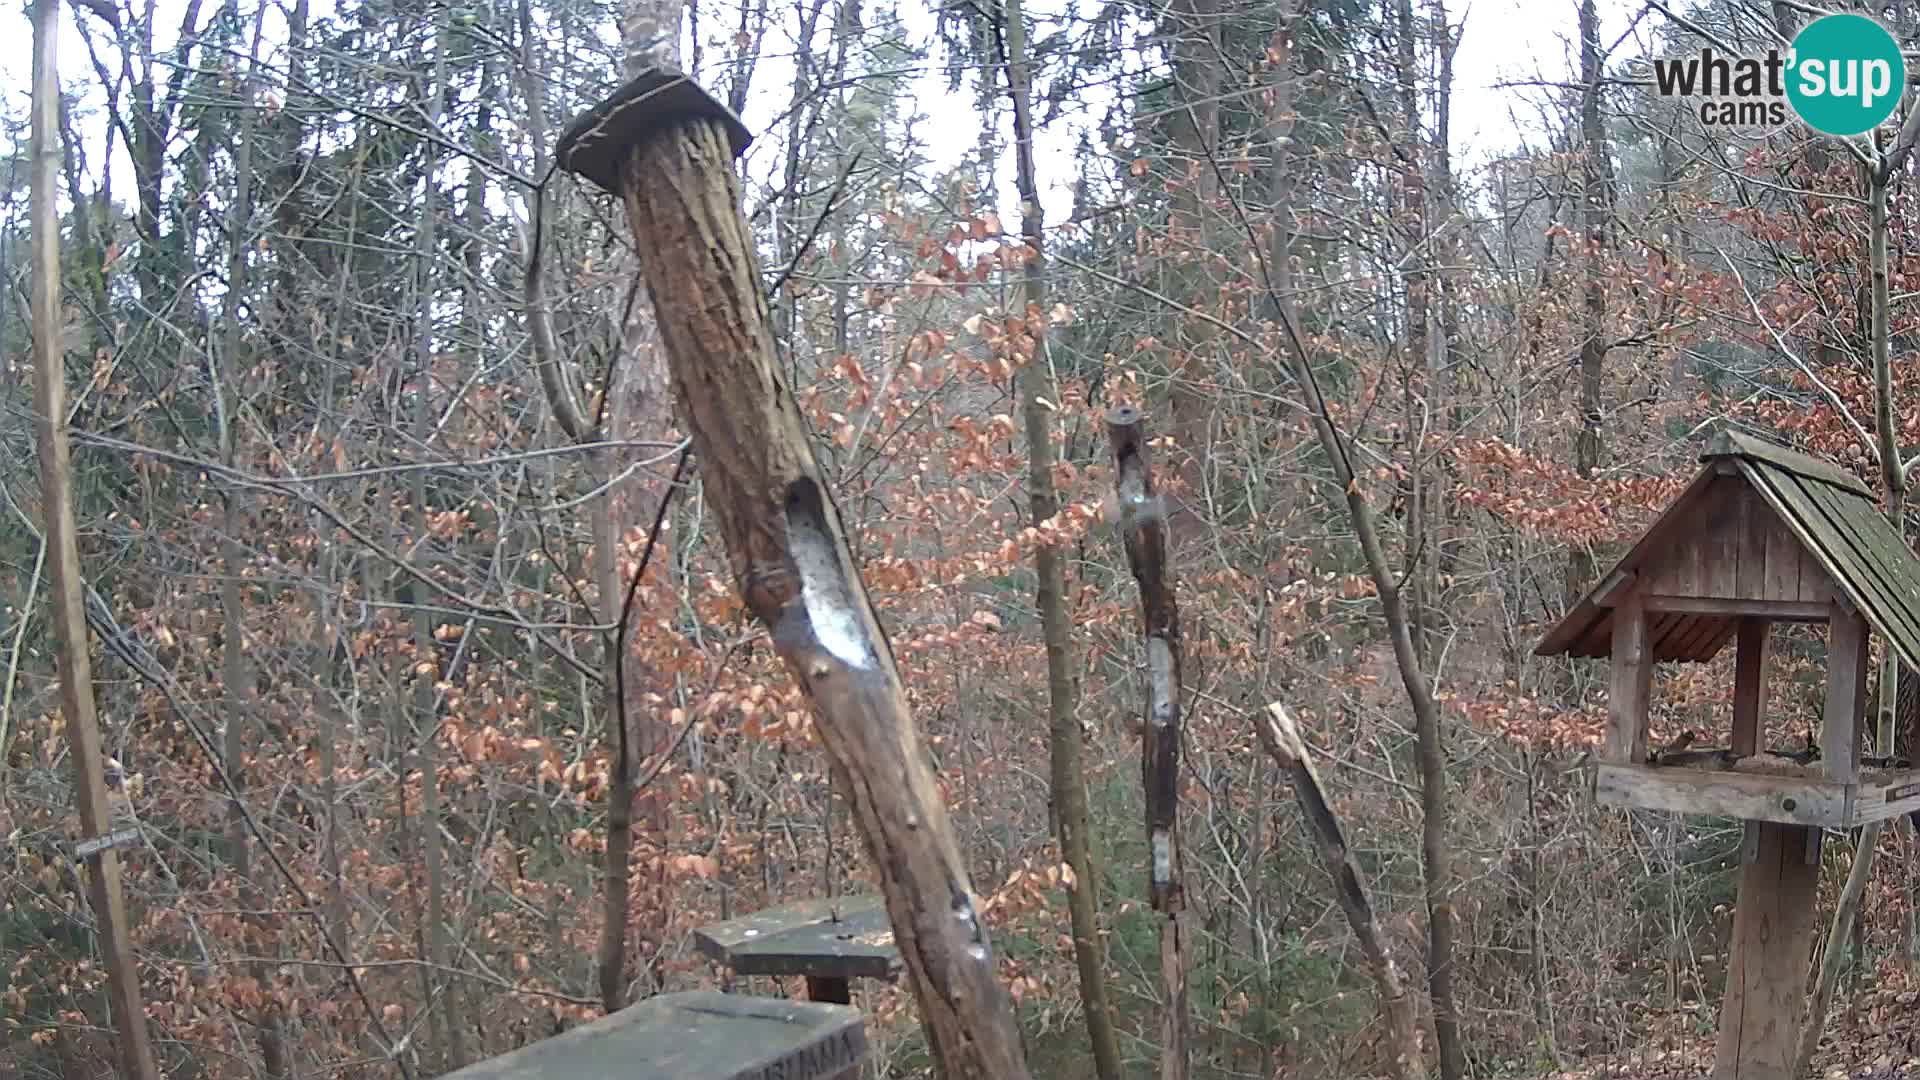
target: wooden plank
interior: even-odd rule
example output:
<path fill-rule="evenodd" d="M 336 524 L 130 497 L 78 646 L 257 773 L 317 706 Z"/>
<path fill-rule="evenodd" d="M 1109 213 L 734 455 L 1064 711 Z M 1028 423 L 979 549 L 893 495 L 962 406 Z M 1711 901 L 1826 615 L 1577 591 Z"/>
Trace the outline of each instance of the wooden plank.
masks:
<path fill-rule="evenodd" d="M 1635 593 L 1614 612 L 1611 658 L 1607 760 L 1619 762 L 1645 762 L 1647 750 L 1647 718 L 1654 654 L 1649 640 L 1647 615 Z"/>
<path fill-rule="evenodd" d="M 1682 493 L 1655 521 L 1621 560 L 1613 569 L 1636 569 L 1671 547 L 1691 525 L 1698 500 L 1716 479 L 1713 469 L 1709 467 L 1701 470 Z M 1539 656 L 1560 655 L 1586 636 L 1595 623 L 1604 619 L 1607 614 L 1594 603 L 1594 591 L 1590 592 L 1571 608 L 1535 648 L 1534 653 Z M 1608 576 L 1604 575 L 1595 590 L 1606 583 Z"/>
<path fill-rule="evenodd" d="M 1880 612 L 1891 607 L 1880 595 L 1877 579 L 1868 569 L 1857 552 L 1836 527 L 1821 505 L 1796 478 L 1788 474 L 1756 468 L 1752 474 L 1763 497 L 1774 503 L 1783 521 L 1816 557 L 1834 587 L 1858 609 L 1884 619 Z M 1920 634 L 1901 617 L 1896 624 L 1885 625 L 1890 635 L 1905 633 L 1920 641 Z"/>
<path fill-rule="evenodd" d="M 1737 548 L 1734 595 L 1745 599 L 1764 600 L 1797 599 L 1797 594 L 1793 597 L 1773 597 L 1766 592 L 1766 533 L 1772 514 L 1742 477 L 1739 482 L 1740 490 L 1735 499 L 1737 520 L 1735 525 Z"/>
<path fill-rule="evenodd" d="M 1694 595 L 1706 597 L 1738 597 L 1737 574 L 1740 555 L 1739 538 L 1742 497 L 1747 494 L 1748 485 L 1738 476 L 1724 476 L 1717 482 L 1715 503 L 1709 509 L 1699 540 L 1702 560 L 1698 587 Z"/>
<path fill-rule="evenodd" d="M 1805 553 L 1804 546 L 1780 520 L 1776 509 L 1767 503 L 1762 493 L 1749 484 L 1749 493 L 1768 510 L 1765 537 L 1765 561 L 1763 595 L 1785 599 L 1808 600 L 1806 584 L 1801 581 L 1801 569 Z"/>
<path fill-rule="evenodd" d="M 1867 652 L 1867 629 L 1865 620 L 1860 614 L 1843 612 L 1837 604 L 1828 628 L 1827 688 L 1823 713 L 1821 743 L 1822 763 L 1830 777 L 1837 782 L 1852 783 L 1857 779 L 1861 739 L 1861 723 L 1865 707 Z"/>
<path fill-rule="evenodd" d="M 447 1080 L 683 1080 L 818 1080 L 855 1076 L 868 1051 L 862 1015 L 852 1007 L 696 991 L 657 996 L 603 1018 L 506 1055 L 475 1064 L 448 1075 Z"/>
<path fill-rule="evenodd" d="M 1725 431 L 1715 440 L 1714 447 L 1701 457 L 1703 461 L 1731 454 L 1763 461 L 1791 473 L 1820 480 L 1868 498 L 1875 497 L 1872 489 L 1858 477 L 1835 464 L 1780 445 L 1735 432 Z"/>
<path fill-rule="evenodd" d="M 1735 914 L 1726 989 L 1721 1011 L 1714 1080 L 1791 1080 L 1806 974 L 1814 938 L 1819 869 L 1807 861 L 1808 829 L 1768 822 L 1760 825 L 1757 859 L 1743 867 Z"/>
<path fill-rule="evenodd" d="M 1887 600 L 1905 614 L 1907 624 L 1920 628 L 1920 564 L 1905 541 L 1877 506 L 1861 500 L 1838 499 L 1838 508 L 1852 541 L 1867 555 L 1869 563 L 1884 588 Z M 1890 623 L 1882 628 L 1895 652 L 1906 655 L 1920 652 L 1920 637 L 1904 640 Z"/>
<path fill-rule="evenodd" d="M 693 939 L 702 953 L 744 975 L 799 975 L 820 978 L 894 978 L 902 963 L 882 900 L 874 895 L 796 902 L 696 930 Z"/>
<path fill-rule="evenodd" d="M 1694 616 L 1687 613 L 1649 613 L 1649 639 L 1652 653 L 1657 660 L 1670 655 L 1671 648 L 1678 635 L 1692 629 Z"/>
<path fill-rule="evenodd" d="M 1770 623 L 1763 619 L 1749 617 L 1739 620 L 1731 748 L 1736 757 L 1752 756 L 1758 749 L 1764 736 L 1765 672 L 1770 650 Z"/>
<path fill-rule="evenodd" d="M 1828 602 L 1812 603 L 1793 600 L 1739 599 L 1719 597 L 1680 596 L 1652 594 L 1644 597 L 1643 604 L 1649 612 L 1679 612 L 1695 614 L 1734 617 L 1748 616 L 1788 622 L 1822 622 L 1828 617 L 1832 606 Z"/>
<path fill-rule="evenodd" d="M 1784 777 L 1724 770 L 1708 770 L 1606 762 L 1596 767 L 1596 798 L 1603 804 L 1695 815 L 1778 822 L 1808 826 L 1845 827 L 1849 811 L 1847 786 L 1819 778 Z"/>
<path fill-rule="evenodd" d="M 1879 782 L 1858 785 L 1852 807 L 1852 824 L 1859 825 L 1878 820 L 1885 820 L 1920 810 L 1920 770 L 1907 770 Z"/>
<path fill-rule="evenodd" d="M 1679 658 L 1696 661 L 1711 659 L 1708 647 L 1715 639 L 1722 639 L 1723 632 L 1738 624 L 1734 618 L 1702 615 L 1695 615 L 1690 629 L 1676 639 L 1675 648 Z"/>

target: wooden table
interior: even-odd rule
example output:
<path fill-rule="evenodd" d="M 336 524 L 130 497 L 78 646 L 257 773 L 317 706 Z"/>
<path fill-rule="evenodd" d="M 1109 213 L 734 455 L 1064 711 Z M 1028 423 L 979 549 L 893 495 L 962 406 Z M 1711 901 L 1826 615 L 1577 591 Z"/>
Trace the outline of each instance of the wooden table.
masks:
<path fill-rule="evenodd" d="M 701 991 L 659 995 L 592 1023 L 448 1075 L 447 1080 L 854 1080 L 868 1052 L 863 1017 L 847 1006 Z"/>
<path fill-rule="evenodd" d="M 813 1002 L 850 1003 L 850 979 L 858 977 L 893 979 L 902 966 L 888 917 L 880 897 L 854 896 L 784 905 L 694 931 L 696 946 L 706 955 L 742 975 L 801 976 L 806 978 L 808 997 Z"/>

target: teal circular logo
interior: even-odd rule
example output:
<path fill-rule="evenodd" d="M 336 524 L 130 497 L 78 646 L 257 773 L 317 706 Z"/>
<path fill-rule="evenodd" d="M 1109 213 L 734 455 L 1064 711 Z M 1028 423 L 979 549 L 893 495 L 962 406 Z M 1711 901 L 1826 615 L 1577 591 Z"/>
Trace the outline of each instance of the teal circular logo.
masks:
<path fill-rule="evenodd" d="M 1804 26 L 1794 38 L 1786 93 L 1795 112 L 1810 126 L 1823 133 L 1842 137 L 1863 134 L 1889 119 L 1905 91 L 1907 73 L 1897 40 L 1885 27 L 1870 18 L 1853 14 L 1837 14 L 1820 17 Z"/>

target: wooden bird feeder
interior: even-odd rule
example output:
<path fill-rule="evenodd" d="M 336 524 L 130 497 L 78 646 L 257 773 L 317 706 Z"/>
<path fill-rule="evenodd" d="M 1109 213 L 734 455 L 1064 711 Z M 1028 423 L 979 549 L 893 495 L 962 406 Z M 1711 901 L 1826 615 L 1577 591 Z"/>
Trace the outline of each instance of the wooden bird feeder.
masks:
<path fill-rule="evenodd" d="M 696 930 L 693 937 L 700 951 L 740 975 L 804 976 L 810 1001 L 849 1004 L 852 978 L 894 979 L 902 965 L 885 909 L 879 897 L 868 896 L 804 901 L 775 908 Z"/>
<path fill-rule="evenodd" d="M 1883 514 L 1871 489 L 1853 475 L 1805 454 L 1729 432 L 1717 438 L 1696 478 L 1595 588 L 1579 601 L 1536 648 L 1536 655 L 1608 658 L 1611 674 L 1606 740 L 1596 770 L 1596 797 L 1604 804 L 1743 819 L 1747 832 L 1715 1076 L 1743 1080 L 1788 1079 L 1814 930 L 1819 842 L 1823 828 L 1846 828 L 1920 809 L 1920 773 L 1906 760 L 1861 758 L 1869 635 L 1875 631 L 1906 670 L 1920 668 L 1920 563 Z M 1725 745 L 1649 751 L 1648 708 L 1653 665 L 1661 661 L 1710 661 L 1731 641 L 1736 647 L 1735 686 Z M 1770 747 L 1766 744 L 1765 679 L 1770 627 L 1777 622 L 1827 624 L 1828 679 L 1818 746 Z"/>
<path fill-rule="evenodd" d="M 449 1074 L 447 1080 L 756 1080 L 844 1080 L 857 1076 L 868 1051 L 864 1025 L 860 1012 L 845 1006 L 731 995 L 704 991 L 660 995 L 565 1033 Z"/>

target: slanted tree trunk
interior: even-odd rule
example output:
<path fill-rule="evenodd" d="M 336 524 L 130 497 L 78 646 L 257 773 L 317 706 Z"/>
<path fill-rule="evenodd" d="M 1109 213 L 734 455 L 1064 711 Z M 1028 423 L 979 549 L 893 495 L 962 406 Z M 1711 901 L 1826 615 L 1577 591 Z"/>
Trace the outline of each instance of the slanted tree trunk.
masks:
<path fill-rule="evenodd" d="M 1148 696 L 1143 737 L 1143 780 L 1149 848 L 1149 899 L 1161 917 L 1160 936 L 1162 979 L 1161 1080 L 1181 1080 L 1190 1074 L 1187 1029 L 1189 1000 L 1183 853 L 1178 818 L 1180 779 L 1182 652 L 1177 601 L 1168 554 L 1166 512 L 1154 490 L 1143 418 L 1128 406 L 1109 411 L 1107 423 L 1115 480 L 1112 507 L 1140 593 Z"/>
<path fill-rule="evenodd" d="M 60 234 L 56 202 L 60 153 L 57 55 L 58 0 L 37 0 L 34 9 L 33 95 L 30 146 L 30 212 L 33 258 L 31 299 L 36 433 L 53 622 L 57 637 L 56 659 L 62 712 L 74 776 L 77 807 L 83 837 L 100 837 L 111 829 L 83 603 L 84 582 L 76 535 L 70 444 L 65 426 L 67 410 L 60 275 Z M 132 951 L 117 852 L 109 847 L 88 858 L 87 891 L 108 976 L 108 997 L 118 1034 L 117 1045 L 122 1073 L 128 1080 L 158 1080 Z"/>
<path fill-rule="evenodd" d="M 1098 1078 L 1120 1080 L 1122 1068 L 1107 995 L 1098 919 L 1098 875 L 1089 846 L 1090 821 L 1082 755 L 1082 733 L 1075 712 L 1075 688 L 1071 667 L 1071 624 L 1060 550 L 1043 542 L 1035 548 L 1036 604 L 1041 616 L 1048 672 L 1050 787 L 1062 858 L 1073 874 L 1067 896 L 1082 1005 Z M 1028 483 L 1032 524 L 1039 528 L 1060 509 L 1054 478 L 1056 452 L 1051 429 L 1051 408 L 1041 399 L 1052 394 L 1046 387 L 1052 372 L 1048 346 L 1044 213 L 1038 194 L 1034 161 L 1031 80 L 1023 6 L 1020 0 L 1004 0 L 999 27 L 1014 121 L 1018 195 L 1021 199 L 1023 240 L 1030 252 L 1024 271 L 1025 325 L 1034 350 L 1015 375 L 1028 447 Z M 1166 1076 L 1184 1076 L 1184 1022 L 1171 1027 L 1182 1038 L 1162 1051 L 1182 1061 L 1179 1070 Z"/>
<path fill-rule="evenodd" d="M 1324 792 L 1306 744 L 1289 712 L 1280 703 L 1271 703 L 1255 717 L 1255 731 L 1265 749 L 1286 774 L 1319 849 L 1339 905 L 1357 939 L 1375 986 L 1391 1049 L 1390 1065 L 1397 1080 L 1424 1080 L 1427 1074 L 1420 1051 L 1416 1007 L 1392 958 L 1371 904 L 1366 885 Z"/>
<path fill-rule="evenodd" d="M 990 938 L 886 640 L 858 575 L 838 510 L 829 496 L 793 394 L 778 372 L 765 286 L 741 205 L 728 130 L 718 118 L 682 116 L 655 131 L 626 153 L 620 185 L 638 244 L 676 394 L 698 456 L 705 491 L 743 598 L 817 709 L 820 733 L 832 759 L 847 773 L 850 808 L 869 849 L 932 1054 L 949 1080 L 1025 1080 L 1029 1075 L 1010 997 L 995 977 Z"/>

